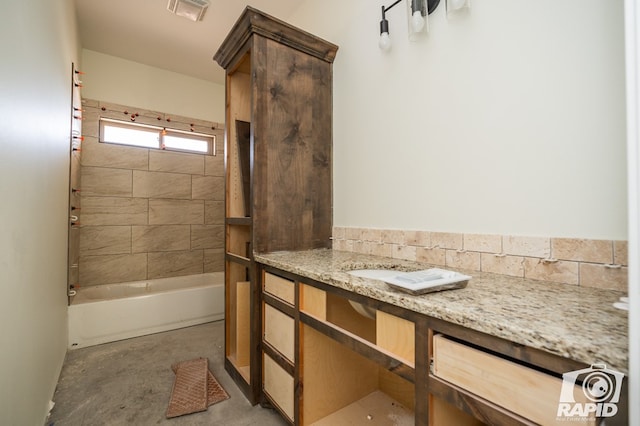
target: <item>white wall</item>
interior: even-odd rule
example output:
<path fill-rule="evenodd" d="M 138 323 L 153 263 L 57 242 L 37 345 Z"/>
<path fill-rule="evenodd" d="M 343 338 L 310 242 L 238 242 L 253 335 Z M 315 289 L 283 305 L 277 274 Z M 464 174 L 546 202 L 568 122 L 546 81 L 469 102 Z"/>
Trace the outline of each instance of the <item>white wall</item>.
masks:
<path fill-rule="evenodd" d="M 66 283 L 69 153 L 69 143 L 71 100 L 71 65 L 79 59 L 76 35 L 75 14 L 72 1 L 31 0 L 27 2 L 5 2 L 0 17 L 0 94 L 0 245 L 0 425 L 42 425 L 48 410 L 48 402 L 52 397 L 66 352 L 67 334 L 67 312 Z"/>
<path fill-rule="evenodd" d="M 476 233 L 627 240 L 624 72 L 624 35 L 623 2 L 605 2 L 597 0 L 473 0 L 470 16 L 447 20 L 444 1 L 430 17 L 430 32 L 425 40 L 409 44 L 404 3 L 387 12 L 394 44 L 391 53 L 377 49 L 381 6 L 393 3 L 364 0 L 316 2 L 307 0 L 286 20 L 341 46 L 334 64 L 334 225 Z"/>
<path fill-rule="evenodd" d="M 223 123 L 225 119 L 224 108 L 225 90 L 223 85 L 156 68 L 94 51 L 82 49 L 82 69 L 85 73 L 84 78 L 83 97 L 98 100 L 139 107 L 145 109 L 158 111 Z"/>

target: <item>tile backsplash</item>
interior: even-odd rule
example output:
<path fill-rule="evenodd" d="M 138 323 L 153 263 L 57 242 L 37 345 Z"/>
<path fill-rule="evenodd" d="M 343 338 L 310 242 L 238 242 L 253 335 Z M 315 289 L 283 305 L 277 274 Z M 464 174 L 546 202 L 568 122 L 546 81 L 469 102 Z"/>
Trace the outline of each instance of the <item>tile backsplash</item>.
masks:
<path fill-rule="evenodd" d="M 215 123 L 92 100 L 84 99 L 83 104 L 83 136 L 81 166 L 80 256 L 78 286 L 88 286 L 220 271 L 224 271 L 224 186 L 223 125 Z M 99 117 L 115 118 L 127 121 L 133 116 L 138 123 L 161 125 L 171 129 L 190 130 L 217 136 L 216 155 L 205 155 L 114 145 L 99 142 Z"/>
<path fill-rule="evenodd" d="M 540 237 L 531 237 L 479 234 L 469 234 L 406 230 L 397 230 L 345 227 L 333 227 L 333 249 L 342 250 L 416 261 L 444 267 L 448 267 L 470 271 L 479 271 L 546 281 L 606 289 L 627 291 L 627 241 L 619 241 Z"/>

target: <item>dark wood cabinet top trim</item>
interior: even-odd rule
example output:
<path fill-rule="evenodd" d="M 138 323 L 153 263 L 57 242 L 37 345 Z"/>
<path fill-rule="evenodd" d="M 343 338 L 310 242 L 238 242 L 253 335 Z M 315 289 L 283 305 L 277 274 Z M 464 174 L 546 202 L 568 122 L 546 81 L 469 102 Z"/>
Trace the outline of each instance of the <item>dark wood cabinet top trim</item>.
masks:
<path fill-rule="evenodd" d="M 247 6 L 214 56 L 214 60 L 226 70 L 239 49 L 248 41 L 252 34 L 257 34 L 313 56 L 330 63 L 334 60 L 338 47 L 333 44 L 251 7 Z"/>

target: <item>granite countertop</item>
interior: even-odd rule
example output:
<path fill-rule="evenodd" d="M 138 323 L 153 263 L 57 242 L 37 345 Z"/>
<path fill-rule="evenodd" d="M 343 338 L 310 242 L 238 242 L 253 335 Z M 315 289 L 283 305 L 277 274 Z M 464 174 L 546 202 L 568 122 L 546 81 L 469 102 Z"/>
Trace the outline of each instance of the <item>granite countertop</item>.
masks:
<path fill-rule="evenodd" d="M 333 286 L 475 330 L 587 364 L 604 363 L 608 368 L 628 374 L 628 312 L 613 307 L 613 303 L 623 296 L 622 292 L 546 282 L 487 273 L 451 269 L 472 276 L 466 288 L 414 296 L 391 288 L 381 281 L 352 276 L 345 271 L 359 269 L 392 268 L 409 271 L 434 267 L 430 265 L 384 257 L 325 249 L 303 251 L 255 254 L 254 258 L 258 262 Z"/>

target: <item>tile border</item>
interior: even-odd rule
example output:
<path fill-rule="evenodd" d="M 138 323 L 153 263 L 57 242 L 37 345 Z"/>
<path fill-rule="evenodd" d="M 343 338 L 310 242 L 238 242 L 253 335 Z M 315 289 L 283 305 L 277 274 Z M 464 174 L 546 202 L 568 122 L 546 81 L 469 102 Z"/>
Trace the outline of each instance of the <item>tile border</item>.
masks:
<path fill-rule="evenodd" d="M 384 229 L 353 227 L 333 227 L 333 249 L 384 256 L 473 271 L 478 271 L 579 286 L 626 291 L 628 276 L 628 241 L 566 238 L 437 232 L 418 230 Z"/>

